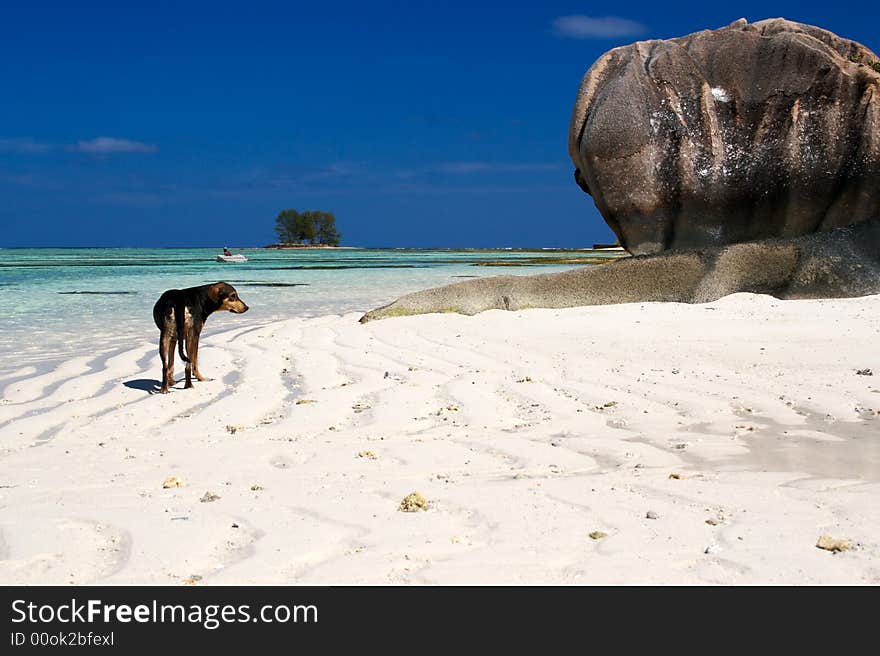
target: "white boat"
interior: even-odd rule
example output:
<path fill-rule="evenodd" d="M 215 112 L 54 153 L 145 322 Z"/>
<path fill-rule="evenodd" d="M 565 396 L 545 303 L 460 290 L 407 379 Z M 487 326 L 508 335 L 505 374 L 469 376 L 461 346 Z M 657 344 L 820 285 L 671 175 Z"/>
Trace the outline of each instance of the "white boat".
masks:
<path fill-rule="evenodd" d="M 232 255 L 217 255 L 216 258 L 217 261 L 223 263 L 240 263 L 247 262 L 248 258 L 242 254 L 234 254 Z"/>

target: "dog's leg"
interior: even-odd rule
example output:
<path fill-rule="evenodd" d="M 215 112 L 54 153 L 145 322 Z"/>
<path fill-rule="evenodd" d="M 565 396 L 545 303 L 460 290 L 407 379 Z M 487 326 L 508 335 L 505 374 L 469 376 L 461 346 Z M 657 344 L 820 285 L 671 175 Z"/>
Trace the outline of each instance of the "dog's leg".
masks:
<path fill-rule="evenodd" d="M 193 360 L 193 336 L 191 328 L 188 328 L 185 332 L 185 350 L 188 355 L 190 361 L 186 363 L 185 372 L 185 384 L 184 389 L 194 388 L 192 381 Z"/>
<path fill-rule="evenodd" d="M 174 374 L 174 369 L 175 353 L 177 340 L 173 333 L 169 341 L 168 355 L 168 361 L 166 383 L 169 387 L 175 385 Z"/>
<path fill-rule="evenodd" d="M 207 380 L 199 371 L 198 358 L 200 334 L 200 330 L 194 327 L 193 330 L 193 337 L 190 354 L 190 359 L 192 360 L 194 377 L 199 381 L 203 382 Z"/>
<path fill-rule="evenodd" d="M 189 389 L 194 386 L 192 383 L 192 354 L 189 349 L 189 345 L 188 343 L 183 347 L 186 348 L 186 355 L 189 359 L 189 362 L 186 363 L 186 381 L 183 386 L 183 389 Z M 185 340 L 188 342 L 190 340 Z"/>
<path fill-rule="evenodd" d="M 173 377 L 173 371 L 169 374 L 169 364 L 168 357 L 170 342 L 169 330 L 162 330 L 160 334 L 159 345 L 159 349 L 162 366 L 162 373 L 160 393 L 167 394 L 169 391 L 168 387 L 169 383 L 169 376 Z M 170 356 L 173 358 L 173 351 Z"/>

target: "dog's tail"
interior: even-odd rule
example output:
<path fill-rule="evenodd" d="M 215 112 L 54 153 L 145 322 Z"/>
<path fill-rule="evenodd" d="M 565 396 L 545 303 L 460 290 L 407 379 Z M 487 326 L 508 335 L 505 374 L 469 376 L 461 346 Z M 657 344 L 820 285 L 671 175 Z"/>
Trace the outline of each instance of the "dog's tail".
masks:
<path fill-rule="evenodd" d="M 180 357 L 185 362 L 189 364 L 190 360 L 185 353 L 184 348 L 185 322 L 185 304 L 182 300 L 175 304 L 174 310 L 176 322 L 178 347 Z"/>

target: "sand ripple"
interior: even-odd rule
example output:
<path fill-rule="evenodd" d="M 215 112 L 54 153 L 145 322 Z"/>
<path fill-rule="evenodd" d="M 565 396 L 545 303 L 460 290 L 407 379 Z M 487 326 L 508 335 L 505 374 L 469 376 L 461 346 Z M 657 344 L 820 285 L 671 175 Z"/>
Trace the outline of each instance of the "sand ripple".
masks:
<path fill-rule="evenodd" d="M 788 301 L 741 294 L 703 306 L 656 304 L 413 317 L 360 325 L 356 314 L 243 326 L 203 338 L 202 371 L 212 379 L 185 392 L 180 381 L 170 395 L 151 394 L 160 369 L 151 334 L 130 349 L 76 358 L 50 369 L 22 368 L 0 382 L 0 579 L 4 583 L 522 583 L 801 583 L 880 582 L 876 560 L 880 552 L 880 416 L 880 379 L 855 372 L 880 366 L 875 347 L 880 323 L 880 297 L 831 301 Z M 824 532 L 854 541 L 859 549 L 834 556 L 813 547 Z M 399 500 L 416 489 L 430 500 L 425 512 L 400 513 Z M 161 482 L 174 474 L 184 486 L 165 490 Z M 208 490 L 220 497 L 209 503 L 199 501 Z"/>

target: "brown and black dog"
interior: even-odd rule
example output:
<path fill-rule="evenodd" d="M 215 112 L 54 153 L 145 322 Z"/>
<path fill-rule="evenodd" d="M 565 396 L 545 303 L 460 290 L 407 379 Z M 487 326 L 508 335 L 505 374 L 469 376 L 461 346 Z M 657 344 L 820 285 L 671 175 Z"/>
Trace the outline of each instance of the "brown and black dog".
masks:
<path fill-rule="evenodd" d="M 160 331 L 159 350 L 162 363 L 162 383 L 160 392 L 164 394 L 169 392 L 169 385 L 174 385 L 174 352 L 176 343 L 182 360 L 187 363 L 185 371 L 185 388 L 192 388 L 192 374 L 199 381 L 207 380 L 201 375 L 198 366 L 199 339 L 202 328 L 209 315 L 216 311 L 229 311 L 235 313 L 245 313 L 250 308 L 239 298 L 236 289 L 223 281 L 211 284 L 179 290 L 175 289 L 164 292 L 152 309 L 155 322 Z"/>

